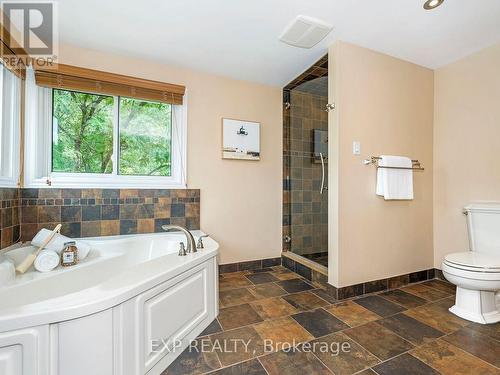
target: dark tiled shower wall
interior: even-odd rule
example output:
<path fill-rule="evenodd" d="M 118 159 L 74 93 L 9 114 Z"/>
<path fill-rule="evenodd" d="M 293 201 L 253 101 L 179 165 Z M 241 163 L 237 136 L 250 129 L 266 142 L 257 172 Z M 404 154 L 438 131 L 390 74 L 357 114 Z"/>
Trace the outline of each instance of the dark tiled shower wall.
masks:
<path fill-rule="evenodd" d="M 20 234 L 19 197 L 19 193 L 20 189 L 14 188 L 0 188 L 0 249 L 7 247 L 19 241 Z"/>
<path fill-rule="evenodd" d="M 327 194 L 319 194 L 321 175 L 321 165 L 313 162 L 313 129 L 328 130 L 328 115 L 326 111 L 327 97 L 320 96 L 300 91 L 296 89 L 288 93 L 288 99 L 291 105 L 284 117 L 284 142 L 283 169 L 284 173 L 283 202 L 283 234 L 291 236 L 292 240 L 291 245 L 285 246 L 285 250 L 290 250 L 300 255 L 322 253 L 327 249 L 328 222 L 327 203 Z"/>
<path fill-rule="evenodd" d="M 160 189 L 48 189 L 21 189 L 21 195 L 19 199 L 20 210 L 21 240 L 31 240 L 38 230 L 42 228 L 53 228 L 59 221 L 63 224 L 61 233 L 70 237 L 84 237 L 161 232 L 161 226 L 165 224 L 173 224 L 185 226 L 192 230 L 200 228 L 200 191 L 196 189 L 178 190 Z"/>

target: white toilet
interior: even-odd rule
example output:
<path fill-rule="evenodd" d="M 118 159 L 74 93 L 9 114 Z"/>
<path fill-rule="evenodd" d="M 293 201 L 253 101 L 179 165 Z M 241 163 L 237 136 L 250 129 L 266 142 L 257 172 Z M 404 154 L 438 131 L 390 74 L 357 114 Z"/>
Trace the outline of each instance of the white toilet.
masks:
<path fill-rule="evenodd" d="M 454 314 L 464 319 L 483 324 L 500 322 L 500 203 L 483 204 L 472 204 L 464 208 L 464 212 L 467 216 L 467 223 L 470 247 L 470 252 L 453 253 L 446 256 L 442 264 L 442 270 L 446 279 L 457 286 L 455 305 L 449 309 Z"/>

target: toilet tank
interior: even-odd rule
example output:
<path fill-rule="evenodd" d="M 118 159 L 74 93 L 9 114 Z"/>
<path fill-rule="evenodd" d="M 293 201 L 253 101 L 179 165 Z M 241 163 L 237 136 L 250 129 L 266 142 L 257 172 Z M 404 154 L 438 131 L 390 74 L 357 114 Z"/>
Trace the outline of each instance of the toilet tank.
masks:
<path fill-rule="evenodd" d="M 490 254 L 500 254 L 500 203 L 478 203 L 476 204 L 471 204 L 465 207 L 464 211 L 467 216 L 467 222 L 470 250 Z"/>

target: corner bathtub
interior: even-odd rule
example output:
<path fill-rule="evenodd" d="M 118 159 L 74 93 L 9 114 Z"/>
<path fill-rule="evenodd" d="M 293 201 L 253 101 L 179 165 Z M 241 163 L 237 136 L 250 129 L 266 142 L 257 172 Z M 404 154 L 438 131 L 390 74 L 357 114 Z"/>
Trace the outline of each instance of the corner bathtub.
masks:
<path fill-rule="evenodd" d="M 160 374 L 182 351 L 196 337 L 214 320 L 218 313 L 217 262 L 218 244 L 211 238 L 204 238 L 205 248 L 183 257 L 177 255 L 180 241 L 187 242 L 183 233 L 176 232 L 142 235 L 131 235 L 84 239 L 92 245 L 92 251 L 86 259 L 74 266 L 43 273 L 31 270 L 6 286 L 0 286 L 0 374 L 5 375 L 153 375 Z M 8 251 L 5 255 L 17 264 L 33 247 L 26 247 Z M 203 233 L 193 230 L 195 240 Z"/>

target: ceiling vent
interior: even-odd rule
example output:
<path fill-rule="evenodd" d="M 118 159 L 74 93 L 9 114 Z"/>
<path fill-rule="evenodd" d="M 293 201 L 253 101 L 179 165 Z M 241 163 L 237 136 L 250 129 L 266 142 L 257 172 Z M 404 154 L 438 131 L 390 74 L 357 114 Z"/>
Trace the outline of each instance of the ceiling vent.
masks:
<path fill-rule="evenodd" d="M 311 17 L 299 15 L 288 25 L 280 37 L 281 41 L 290 45 L 302 48 L 311 48 L 325 38 L 332 30 L 333 26 L 323 21 Z"/>

